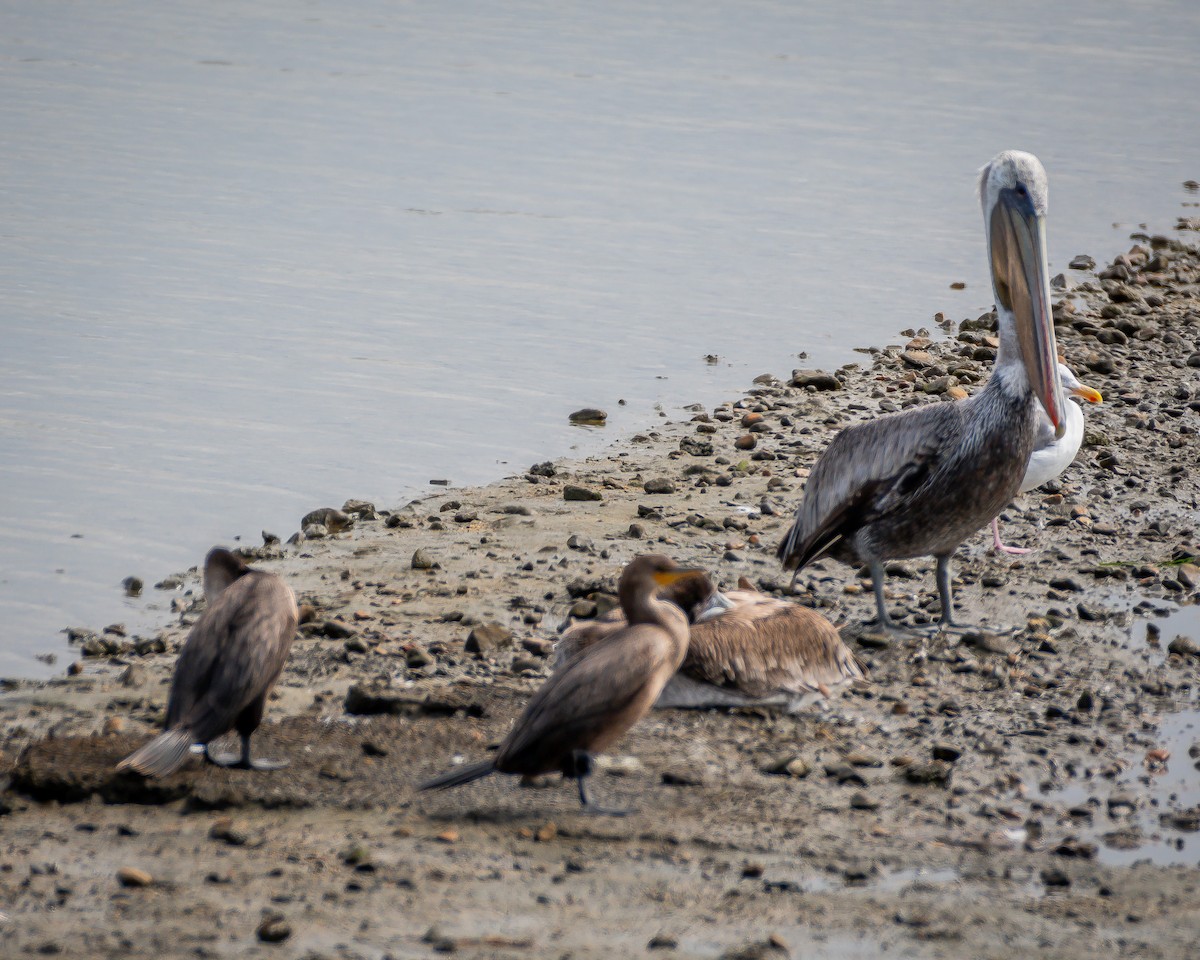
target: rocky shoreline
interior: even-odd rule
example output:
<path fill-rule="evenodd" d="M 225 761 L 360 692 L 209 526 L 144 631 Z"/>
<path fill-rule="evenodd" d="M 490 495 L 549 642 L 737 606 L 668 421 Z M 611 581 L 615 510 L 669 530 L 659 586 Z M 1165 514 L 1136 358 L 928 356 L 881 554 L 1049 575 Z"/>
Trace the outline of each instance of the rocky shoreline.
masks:
<path fill-rule="evenodd" d="M 1023 498 L 1001 518 L 1005 540 L 1035 549 L 1023 558 L 995 555 L 983 530 L 955 558 L 956 600 L 965 618 L 986 628 L 965 637 L 893 642 L 860 629 L 873 612 L 867 579 L 831 561 L 811 565 L 796 582 L 797 598 L 835 621 L 870 671 L 871 685 L 833 700 L 818 715 L 659 711 L 637 728 L 596 779 L 597 796 L 641 812 L 621 822 L 581 816 L 569 788 L 556 781 L 524 789 L 502 777 L 444 795 L 415 795 L 413 786 L 459 755 L 476 759 L 495 743 L 546 674 L 560 625 L 607 609 L 620 567 L 639 552 L 664 552 L 732 586 L 742 576 L 768 592 L 788 586 L 774 555 L 816 456 L 843 425 L 884 412 L 965 395 L 985 379 L 996 350 L 988 316 L 915 331 L 837 371 L 797 371 L 788 383 L 759 376 L 743 398 L 634 436 L 594 459 L 543 464 L 487 488 L 440 490 L 394 511 L 357 501 L 306 516 L 300 537 L 243 552 L 287 577 L 305 606 L 306 620 L 260 735 L 267 751 L 292 759 L 288 770 L 265 776 L 193 765 L 157 784 L 117 775 L 111 767 L 160 722 L 174 654 L 203 603 L 194 574 L 178 578 L 175 622 L 148 639 L 80 630 L 80 660 L 60 679 L 12 684 L 0 697 L 0 945 L 5 955 L 402 957 L 503 956 L 875 957 L 884 949 L 908 957 L 1128 956 L 1191 957 L 1200 938 L 1200 616 L 1200 254 L 1189 231 L 1144 239 L 1086 283 L 1058 285 L 1055 321 L 1065 360 L 1106 402 L 1088 409 L 1085 445 L 1067 474 Z M 908 624 L 937 619 L 931 560 L 890 565 L 889 606 Z"/>

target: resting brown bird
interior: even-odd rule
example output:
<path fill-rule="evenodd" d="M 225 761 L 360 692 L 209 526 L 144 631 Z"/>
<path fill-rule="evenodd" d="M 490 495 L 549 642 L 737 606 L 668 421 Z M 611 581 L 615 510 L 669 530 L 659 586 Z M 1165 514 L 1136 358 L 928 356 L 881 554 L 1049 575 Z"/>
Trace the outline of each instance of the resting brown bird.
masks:
<path fill-rule="evenodd" d="M 654 705 L 658 708 L 686 708 L 776 706 L 792 712 L 803 710 L 850 684 L 866 681 L 862 665 L 829 621 L 811 609 L 763 594 L 742 577 L 736 590 L 719 591 L 708 577 L 700 573 L 660 590 L 660 596 L 682 607 L 690 622 L 688 651 L 679 670 L 668 682 Z M 622 612 L 616 608 L 597 620 L 575 624 L 562 635 L 556 649 L 556 664 L 563 665 L 580 650 L 602 640 L 626 625 Z"/>
<path fill-rule="evenodd" d="M 628 625 L 578 653 L 538 689 L 492 759 L 453 770 L 421 785 L 420 790 L 441 789 L 462 785 L 497 772 L 533 776 L 556 772 L 577 780 L 580 801 L 584 808 L 599 813 L 620 813 L 593 807 L 584 782 L 593 769 L 592 754 L 605 750 L 647 714 L 687 653 L 688 622 L 681 608 L 657 596 L 658 589 L 700 571 L 682 568 L 664 555 L 642 555 L 625 566 L 617 591 Z"/>
<path fill-rule="evenodd" d="M 294 593 L 278 575 L 250 568 L 230 551 L 215 547 L 206 558 L 203 581 L 208 606 L 194 625 L 179 656 L 173 676 L 164 733 L 120 762 L 117 769 L 129 769 L 148 776 L 167 776 L 187 760 L 193 743 L 205 744 L 205 758 L 219 765 L 264 770 L 281 768 L 287 762 L 251 758 L 250 738 L 262 720 L 266 698 L 282 671 L 296 633 L 298 614 Z M 242 754 L 211 754 L 207 744 L 235 728 L 241 738 Z"/>

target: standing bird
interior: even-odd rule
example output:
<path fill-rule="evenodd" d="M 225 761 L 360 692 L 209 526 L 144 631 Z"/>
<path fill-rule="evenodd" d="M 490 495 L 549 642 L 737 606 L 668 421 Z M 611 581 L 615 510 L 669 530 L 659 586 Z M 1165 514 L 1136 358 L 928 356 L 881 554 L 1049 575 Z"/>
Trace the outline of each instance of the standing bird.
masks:
<path fill-rule="evenodd" d="M 1061 439 L 1056 439 L 1049 421 L 1043 416 L 1040 421 L 1037 439 L 1018 492 L 1023 494 L 1038 487 L 1063 473 L 1073 461 L 1082 443 L 1084 434 L 1084 416 L 1079 404 L 1065 403 L 1066 430 Z M 1091 403 L 1100 403 L 1103 399 L 1101 393 L 1080 383 L 1073 373 L 1064 363 L 1060 362 L 1058 368 L 1061 382 L 1067 393 Z M 1000 540 L 997 517 L 991 520 L 994 550 L 1016 555 L 1029 554 L 1029 549 L 1006 545 Z"/>
<path fill-rule="evenodd" d="M 420 790 L 441 789 L 462 785 L 497 772 L 533 776 L 556 772 L 577 780 L 580 802 L 585 809 L 598 813 L 620 813 L 593 807 L 584 782 L 593 769 L 592 755 L 614 743 L 651 710 L 662 689 L 684 659 L 688 641 L 688 622 L 681 608 L 657 596 L 658 588 L 697 574 L 698 570 L 681 568 L 664 555 L 642 555 L 629 562 L 619 579 L 618 594 L 628 625 L 601 641 L 580 651 L 538 689 L 493 758 L 449 772 L 420 785 Z"/>
<path fill-rule="evenodd" d="M 836 628 L 816 611 L 759 592 L 744 578 L 736 590 L 719 591 L 707 576 L 697 574 L 662 590 L 660 596 L 680 606 L 690 621 L 688 652 L 678 672 L 669 681 L 654 704 L 658 709 L 767 706 L 782 707 L 791 714 L 808 708 L 844 687 L 866 680 L 861 663 L 842 640 Z M 584 648 L 600 642 L 625 626 L 623 613 L 617 608 L 600 618 L 571 626 L 557 642 L 556 666 L 561 667 Z"/>
<path fill-rule="evenodd" d="M 288 763 L 251 757 L 250 738 L 261 722 L 266 698 L 282 671 L 296 633 L 299 613 L 293 592 L 277 574 L 252 569 L 230 551 L 215 547 L 206 557 L 203 583 L 208 606 L 193 627 L 175 665 L 164 732 L 116 765 L 119 770 L 130 769 L 147 776 L 166 776 L 182 766 L 194 743 L 205 744 L 205 758 L 218 765 L 263 770 L 278 769 Z M 207 744 L 235 728 L 241 737 L 241 754 L 212 754 Z"/>
<path fill-rule="evenodd" d="M 935 556 L 943 627 L 953 627 L 950 558 L 960 544 L 999 512 L 1016 494 L 1035 442 L 1043 410 L 1058 438 L 1065 430 L 1045 249 L 1046 177 L 1040 162 L 1031 154 L 1006 150 L 982 169 L 979 185 L 996 306 L 999 349 L 991 376 L 982 390 L 964 400 L 924 405 L 846 428 L 837 435 L 812 469 L 794 524 L 777 550 L 785 568 L 798 571 L 811 561 L 826 555 L 848 562 L 866 563 L 871 573 L 880 627 L 895 630 L 885 605 L 883 586 L 886 561 L 928 555 Z"/>

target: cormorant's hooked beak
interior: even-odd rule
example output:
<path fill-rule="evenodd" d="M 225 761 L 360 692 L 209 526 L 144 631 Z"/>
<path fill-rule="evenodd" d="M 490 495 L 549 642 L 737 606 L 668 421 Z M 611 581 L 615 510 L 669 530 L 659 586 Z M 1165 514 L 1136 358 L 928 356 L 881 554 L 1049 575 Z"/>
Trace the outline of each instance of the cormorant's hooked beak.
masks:
<path fill-rule="evenodd" d="M 705 571 L 699 568 L 677 568 L 677 569 L 666 571 L 660 570 L 652 572 L 652 577 L 657 584 L 661 587 L 668 586 L 688 577 L 700 575 L 707 575 Z"/>
<path fill-rule="evenodd" d="M 1050 297 L 1044 218 L 1036 212 L 1027 192 L 1012 188 L 1002 189 L 990 219 L 990 238 L 993 279 L 996 294 L 1002 305 L 1013 314 L 1022 361 L 1032 389 L 1054 427 L 1056 438 L 1062 438 L 1066 428 Z"/>

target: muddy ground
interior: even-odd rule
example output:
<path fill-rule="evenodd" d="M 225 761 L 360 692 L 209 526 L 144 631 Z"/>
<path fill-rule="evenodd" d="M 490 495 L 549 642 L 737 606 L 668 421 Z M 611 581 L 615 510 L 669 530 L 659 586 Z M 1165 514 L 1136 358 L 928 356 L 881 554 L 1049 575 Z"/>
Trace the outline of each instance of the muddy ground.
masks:
<path fill-rule="evenodd" d="M 564 621 L 605 608 L 622 564 L 649 550 L 705 567 L 728 586 L 744 575 L 768 591 L 787 586 L 773 554 L 815 458 L 841 426 L 913 403 L 944 402 L 978 387 L 995 352 L 987 317 L 943 324 L 931 341 L 912 330 L 844 370 L 756 380 L 743 399 L 619 442 L 602 457 L 544 465 L 485 488 L 442 490 L 391 512 L 362 507 L 350 530 L 256 551 L 312 608 L 258 739 L 262 752 L 292 761 L 275 775 L 220 770 L 194 763 L 158 784 L 112 770 L 161 721 L 174 654 L 203 603 L 193 571 L 176 590 L 177 621 L 147 639 L 78 630 L 79 671 L 46 683 L 9 683 L 0 697 L 0 954 L 96 957 L 830 957 L 1196 957 L 1200 936 L 1200 726 L 1197 713 L 1200 573 L 1200 263 L 1193 232 L 1146 239 L 1098 275 L 1074 273 L 1055 308 L 1061 349 L 1082 380 L 1104 392 L 1075 465 L 1058 481 L 1023 497 L 1001 520 L 1006 540 L 1034 548 L 1024 558 L 994 554 L 985 530 L 963 547 L 956 562 L 959 617 L 986 627 L 974 635 L 886 642 L 861 627 L 872 614 L 869 585 L 856 570 L 824 561 L 800 575 L 797 601 L 823 609 L 869 666 L 872 684 L 832 700 L 818 714 L 658 711 L 634 730 L 594 780 L 598 800 L 636 811 L 624 820 L 581 815 L 570 784 L 493 778 L 456 791 L 418 796 L 413 785 L 460 759 L 485 757 L 548 671 L 551 642 Z M 890 607 L 910 624 L 927 623 L 938 611 L 931 560 L 892 565 Z"/>

